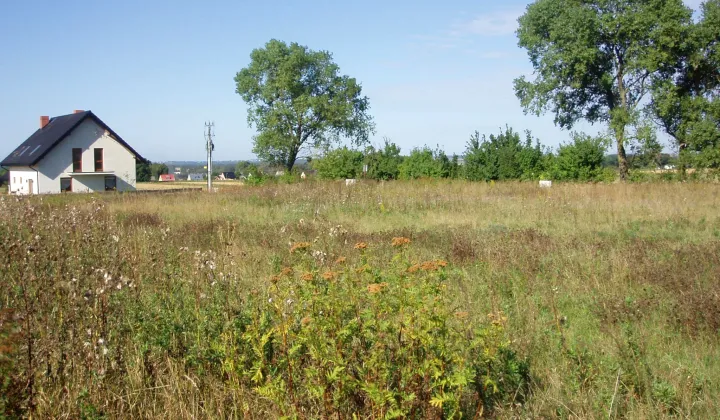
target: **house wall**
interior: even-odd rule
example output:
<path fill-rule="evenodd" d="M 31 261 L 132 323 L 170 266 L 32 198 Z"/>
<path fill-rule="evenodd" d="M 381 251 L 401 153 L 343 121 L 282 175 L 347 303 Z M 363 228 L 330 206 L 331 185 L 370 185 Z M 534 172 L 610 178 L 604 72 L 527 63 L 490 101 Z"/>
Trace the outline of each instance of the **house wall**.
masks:
<path fill-rule="evenodd" d="M 9 192 L 12 194 L 38 194 L 38 173 L 33 169 L 29 167 L 9 167 L 9 173 L 10 177 L 9 182 Z M 30 191 L 29 186 L 29 180 L 33 180 L 33 191 Z"/>
<path fill-rule="evenodd" d="M 40 173 L 39 185 L 41 193 L 60 193 L 60 179 L 72 172 L 72 148 L 82 148 L 82 172 L 94 172 L 94 148 L 103 148 L 103 172 L 114 172 L 118 191 L 131 191 L 136 189 L 136 163 L 134 155 L 91 119 L 86 119 L 42 159 L 37 166 Z M 72 176 L 72 186 L 73 192 L 83 192 L 104 191 L 105 181 L 101 174 L 96 176 Z"/>

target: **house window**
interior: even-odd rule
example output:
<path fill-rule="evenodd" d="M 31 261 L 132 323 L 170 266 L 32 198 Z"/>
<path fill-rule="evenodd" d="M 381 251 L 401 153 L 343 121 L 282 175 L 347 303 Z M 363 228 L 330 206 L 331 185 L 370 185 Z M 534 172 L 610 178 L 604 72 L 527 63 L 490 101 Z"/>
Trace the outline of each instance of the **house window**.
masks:
<path fill-rule="evenodd" d="M 72 151 L 73 168 L 73 172 L 82 172 L 82 149 L 80 148 L 73 148 Z"/>
<path fill-rule="evenodd" d="M 60 186 L 61 192 L 72 192 L 72 178 L 61 178 L 60 181 Z"/>
<path fill-rule="evenodd" d="M 103 170 L 103 149 L 101 148 L 95 148 L 94 151 L 95 172 L 102 172 Z"/>
<path fill-rule="evenodd" d="M 116 189 L 116 178 L 113 174 L 113 176 L 105 176 L 105 191 L 115 191 Z"/>

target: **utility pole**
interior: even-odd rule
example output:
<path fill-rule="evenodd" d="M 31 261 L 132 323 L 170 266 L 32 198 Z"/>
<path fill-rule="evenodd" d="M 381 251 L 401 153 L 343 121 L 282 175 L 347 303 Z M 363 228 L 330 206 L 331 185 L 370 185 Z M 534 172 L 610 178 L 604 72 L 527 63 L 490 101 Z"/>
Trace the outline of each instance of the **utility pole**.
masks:
<path fill-rule="evenodd" d="M 208 192 L 212 192 L 212 153 L 214 149 L 214 144 L 212 140 L 214 136 L 212 131 L 214 127 L 214 122 L 206 122 L 205 125 L 207 131 L 205 135 L 206 139 L 207 161 L 207 184 Z"/>

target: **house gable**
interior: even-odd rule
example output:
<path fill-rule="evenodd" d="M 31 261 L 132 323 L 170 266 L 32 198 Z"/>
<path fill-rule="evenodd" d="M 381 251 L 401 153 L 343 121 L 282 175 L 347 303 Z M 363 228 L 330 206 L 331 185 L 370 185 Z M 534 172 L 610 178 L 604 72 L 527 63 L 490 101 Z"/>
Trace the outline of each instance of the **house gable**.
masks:
<path fill-rule="evenodd" d="M 129 150 L 107 130 L 93 119 L 86 119 L 58 144 L 41 160 L 36 165 L 39 175 L 38 183 L 42 192 L 60 192 L 62 179 L 72 178 L 72 192 L 105 191 L 105 176 L 116 177 L 117 189 L 121 191 L 134 190 L 136 182 L 136 156 Z M 99 162 L 99 168 L 96 164 L 96 158 Z M 76 159 L 79 167 L 75 164 Z"/>
<path fill-rule="evenodd" d="M 0 165 L 8 167 L 15 166 L 27 167 L 36 165 L 52 150 L 85 121 L 89 119 L 109 133 L 112 137 L 126 148 L 139 162 L 144 160 L 138 153 L 108 126 L 91 111 L 83 111 L 67 115 L 60 116 L 52 118 L 44 127 L 40 128 L 34 133 L 0 163 Z"/>

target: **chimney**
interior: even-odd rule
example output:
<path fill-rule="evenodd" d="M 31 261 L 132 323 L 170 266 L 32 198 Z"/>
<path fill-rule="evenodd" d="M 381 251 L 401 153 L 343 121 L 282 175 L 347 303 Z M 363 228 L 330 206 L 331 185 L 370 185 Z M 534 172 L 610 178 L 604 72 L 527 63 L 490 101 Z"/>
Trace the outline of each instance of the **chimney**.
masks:
<path fill-rule="evenodd" d="M 76 114 L 84 112 L 84 110 L 74 110 L 74 112 L 72 113 Z"/>
<path fill-rule="evenodd" d="M 49 122 L 50 119 L 49 116 L 41 116 L 40 119 L 40 127 L 41 129 L 45 127 Z"/>

